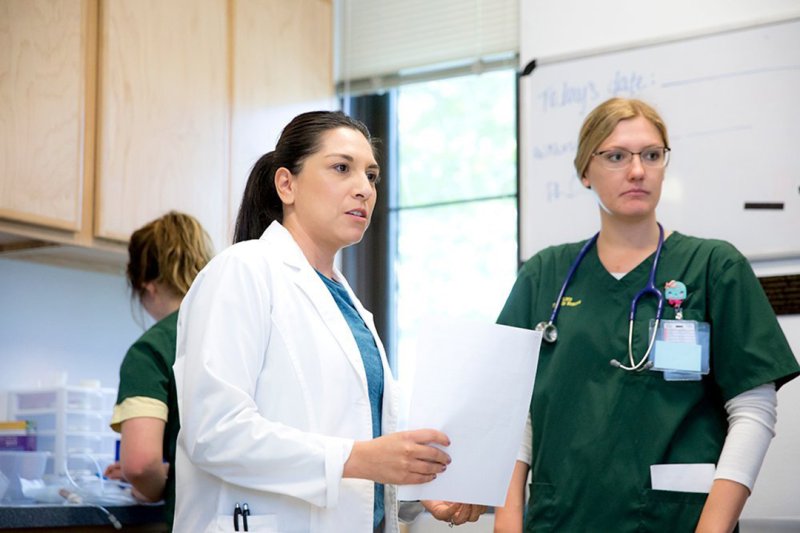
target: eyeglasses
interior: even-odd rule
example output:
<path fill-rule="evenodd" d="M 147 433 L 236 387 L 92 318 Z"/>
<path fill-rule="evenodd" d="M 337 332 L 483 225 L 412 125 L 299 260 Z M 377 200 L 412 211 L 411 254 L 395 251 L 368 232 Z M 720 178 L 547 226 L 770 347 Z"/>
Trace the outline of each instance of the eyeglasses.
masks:
<path fill-rule="evenodd" d="M 634 155 L 638 155 L 643 166 L 651 168 L 664 168 L 668 162 L 671 149 L 668 147 L 650 147 L 638 152 L 634 152 L 621 148 L 617 148 L 593 153 L 592 156 L 597 158 L 599 163 L 605 168 L 609 170 L 621 170 L 626 168 L 632 163 Z"/>

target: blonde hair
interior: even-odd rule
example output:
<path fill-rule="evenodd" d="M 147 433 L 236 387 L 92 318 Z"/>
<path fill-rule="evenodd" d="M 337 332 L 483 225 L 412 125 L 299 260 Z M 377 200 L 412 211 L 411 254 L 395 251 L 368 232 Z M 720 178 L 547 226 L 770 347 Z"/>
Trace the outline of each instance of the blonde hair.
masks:
<path fill-rule="evenodd" d="M 129 258 L 126 274 L 133 293 L 141 297 L 144 290 L 144 284 L 151 281 L 161 283 L 180 297 L 185 296 L 194 278 L 213 256 L 213 249 L 209 235 L 195 218 L 186 214 L 172 211 L 133 232 L 128 246 Z"/>
<path fill-rule="evenodd" d="M 667 129 L 663 120 L 656 110 L 646 103 L 638 99 L 612 98 L 602 103 L 592 110 L 586 118 L 580 130 L 578 141 L 578 147 L 574 163 L 579 178 L 583 177 L 589 165 L 593 154 L 604 140 L 609 137 L 620 121 L 642 116 L 651 122 L 660 133 L 665 147 L 669 147 Z"/>

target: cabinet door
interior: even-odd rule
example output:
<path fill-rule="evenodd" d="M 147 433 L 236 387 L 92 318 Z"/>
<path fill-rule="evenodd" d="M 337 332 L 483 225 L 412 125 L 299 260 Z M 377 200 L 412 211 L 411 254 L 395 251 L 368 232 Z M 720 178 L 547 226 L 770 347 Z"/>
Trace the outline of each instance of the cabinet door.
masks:
<path fill-rule="evenodd" d="M 97 191 L 95 235 L 107 239 L 126 241 L 134 229 L 170 210 L 178 210 L 197 216 L 220 250 L 225 238 L 228 189 L 229 118 L 227 4 L 224 0 L 104 0 L 100 4 L 97 172 Z"/>
<path fill-rule="evenodd" d="M 91 214 L 83 211 L 84 191 L 91 195 L 93 164 L 93 113 L 96 30 L 96 0 L 54 0 L 48 1 L 0 0 L 0 219 L 9 220 L 76 232 L 86 226 L 87 234 Z"/>

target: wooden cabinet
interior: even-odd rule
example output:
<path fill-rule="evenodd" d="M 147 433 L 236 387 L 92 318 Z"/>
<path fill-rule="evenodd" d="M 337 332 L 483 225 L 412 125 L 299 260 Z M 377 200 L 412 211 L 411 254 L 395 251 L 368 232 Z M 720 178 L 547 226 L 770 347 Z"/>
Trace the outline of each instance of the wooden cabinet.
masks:
<path fill-rule="evenodd" d="M 94 93 L 96 5 L 94 1 L 53 0 L 49 1 L 0 0 L 0 218 L 30 224 L 35 235 L 37 228 L 53 228 L 69 232 L 69 239 L 85 240 L 89 233 L 87 209 L 91 209 L 92 192 L 94 127 L 93 118 Z"/>
<path fill-rule="evenodd" d="M 136 228 L 172 209 L 189 213 L 198 218 L 212 237 L 218 250 L 226 242 L 227 216 L 229 128 L 227 3 L 222 0 L 111 0 L 102 2 L 100 7 L 98 132 L 97 153 L 97 199 L 94 235 L 102 238 L 125 241 Z"/>
<path fill-rule="evenodd" d="M 43 257 L 75 254 L 94 264 L 103 255 L 115 270 L 126 260 L 124 244 L 133 230 L 172 209 L 194 214 L 209 232 L 218 251 L 228 244 L 248 170 L 259 156 L 273 147 L 282 126 L 299 111 L 334 107 L 332 71 L 332 0 L 0 0 L 0 253 Z M 62 246 L 10 253 L 17 246 L 8 242 L 25 239 L 20 247 L 57 243 Z"/>

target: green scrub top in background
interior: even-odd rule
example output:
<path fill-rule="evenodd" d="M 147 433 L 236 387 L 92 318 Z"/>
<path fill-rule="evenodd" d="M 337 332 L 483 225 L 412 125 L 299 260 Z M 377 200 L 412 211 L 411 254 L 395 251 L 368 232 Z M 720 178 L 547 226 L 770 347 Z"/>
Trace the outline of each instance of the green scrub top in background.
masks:
<path fill-rule="evenodd" d="M 606 271 L 592 246 L 568 286 L 556 323 L 559 334 L 556 344 L 542 343 L 531 409 L 533 430 L 532 485 L 525 520 L 525 531 L 591 532 L 656 531 L 694 531 L 707 494 L 650 490 L 650 465 L 673 463 L 717 463 L 728 428 L 724 403 L 736 395 L 768 382 L 775 382 L 777 387 L 795 377 L 800 369 L 758 281 L 746 259 L 731 244 L 673 233 L 665 240 L 656 275 L 656 287 L 663 292 L 666 281 L 682 281 L 688 289 L 683 318 L 711 323 L 711 373 L 698 382 L 666 382 L 661 371 L 628 372 L 608 364 L 614 358 L 627 364 L 629 311 L 632 299 L 647 284 L 653 254 L 619 281 Z M 531 329 L 548 318 L 570 266 L 583 242 L 547 248 L 524 264 L 497 323 Z M 633 352 L 637 362 L 647 350 L 649 320 L 655 317 L 657 299 L 646 295 L 637 307 Z M 673 320 L 675 311 L 665 303 L 663 318 Z"/>
<path fill-rule="evenodd" d="M 177 396 L 172 366 L 175 362 L 176 352 L 177 326 L 178 311 L 175 311 L 153 325 L 130 347 L 121 365 L 117 405 L 122 404 L 126 399 L 139 397 L 152 398 L 166 404 L 168 410 L 163 443 L 163 457 L 170 465 L 164 496 L 165 507 L 164 511 L 166 521 L 171 531 L 173 520 L 175 501 L 175 466 L 176 444 L 179 428 Z"/>

